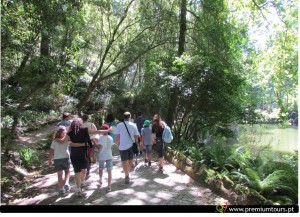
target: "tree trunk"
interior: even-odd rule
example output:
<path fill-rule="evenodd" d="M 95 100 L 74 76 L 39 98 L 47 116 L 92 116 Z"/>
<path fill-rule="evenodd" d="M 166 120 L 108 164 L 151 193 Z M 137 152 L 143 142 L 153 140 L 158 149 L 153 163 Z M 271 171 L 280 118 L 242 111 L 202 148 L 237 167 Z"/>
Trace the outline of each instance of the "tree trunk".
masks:
<path fill-rule="evenodd" d="M 50 45 L 50 40 L 48 32 L 45 30 L 43 31 L 42 32 L 41 41 L 41 45 L 40 52 L 42 56 L 49 56 L 50 54 L 49 43 Z"/>
<path fill-rule="evenodd" d="M 179 57 L 184 53 L 185 49 L 184 50 L 185 45 L 186 29 L 187 29 L 186 26 L 187 20 L 186 22 L 187 6 L 187 1 L 185 0 L 181 0 L 181 5 L 180 24 L 180 30 L 178 48 L 178 57 Z M 166 119 L 167 123 L 172 127 L 174 123 L 174 115 L 176 112 L 177 107 L 178 103 L 178 88 L 175 84 L 175 87 L 171 89 L 170 90 L 170 95 L 169 99 L 170 99 L 167 112 Z"/>
<path fill-rule="evenodd" d="M 178 53 L 178 57 L 180 57 L 183 53 L 185 50 L 185 43 L 186 31 L 187 27 L 186 26 L 187 22 L 186 18 L 187 10 L 187 1 L 185 0 L 181 0 L 181 6 L 180 23 L 180 29 L 179 40 Z"/>

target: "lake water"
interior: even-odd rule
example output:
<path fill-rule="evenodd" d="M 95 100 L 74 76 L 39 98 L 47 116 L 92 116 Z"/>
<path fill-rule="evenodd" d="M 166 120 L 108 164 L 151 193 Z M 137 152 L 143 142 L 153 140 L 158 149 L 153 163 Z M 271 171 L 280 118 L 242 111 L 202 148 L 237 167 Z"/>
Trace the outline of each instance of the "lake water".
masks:
<path fill-rule="evenodd" d="M 279 151 L 291 151 L 298 150 L 298 127 L 290 126 L 286 128 L 281 128 L 277 125 L 268 124 L 260 125 L 239 125 L 239 135 L 238 140 L 241 145 L 245 142 L 249 144 L 250 143 L 260 145 L 266 145 L 270 144 L 274 150 Z"/>

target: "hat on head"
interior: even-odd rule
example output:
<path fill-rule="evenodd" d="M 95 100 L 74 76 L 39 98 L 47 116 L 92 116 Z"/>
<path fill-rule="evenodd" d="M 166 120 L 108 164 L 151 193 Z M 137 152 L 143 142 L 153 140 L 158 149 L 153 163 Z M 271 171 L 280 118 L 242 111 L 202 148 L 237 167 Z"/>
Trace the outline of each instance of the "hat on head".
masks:
<path fill-rule="evenodd" d="M 103 125 L 102 125 L 101 129 L 104 130 L 108 130 L 110 128 L 109 125 L 105 124 Z"/>
<path fill-rule="evenodd" d="M 145 126 L 150 126 L 150 121 L 149 120 L 145 120 L 144 123 Z"/>

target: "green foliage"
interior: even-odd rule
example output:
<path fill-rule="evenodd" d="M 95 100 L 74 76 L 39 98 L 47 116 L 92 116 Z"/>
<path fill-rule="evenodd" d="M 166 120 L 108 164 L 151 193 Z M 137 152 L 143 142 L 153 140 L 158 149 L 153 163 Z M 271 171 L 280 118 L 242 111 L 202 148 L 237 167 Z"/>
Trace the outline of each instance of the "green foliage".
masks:
<path fill-rule="evenodd" d="M 31 148 L 25 147 L 19 151 L 20 161 L 21 159 L 21 165 L 28 167 L 31 165 L 36 164 L 34 163 L 39 163 L 40 159 L 39 159 L 37 151 Z"/>
<path fill-rule="evenodd" d="M 227 145 L 224 139 L 220 137 L 206 144 L 198 144 L 184 140 L 178 143 L 174 143 L 169 147 L 177 152 L 182 153 L 189 158 L 201 165 L 204 165 L 206 169 L 206 177 L 205 182 L 218 185 L 222 179 L 231 180 L 234 184 L 236 192 L 248 195 L 254 190 L 266 198 L 280 204 L 289 205 L 297 203 L 298 197 L 298 152 L 287 154 L 277 153 L 271 150 L 270 146 L 258 146 L 251 144 L 243 145 Z"/>
<path fill-rule="evenodd" d="M 58 69 L 56 68 L 56 64 L 54 59 L 46 57 L 41 56 L 36 58 L 32 60 L 28 66 L 24 69 L 24 73 L 21 74 L 18 78 L 21 84 L 22 83 L 25 87 L 36 88 L 42 86 L 47 83 L 51 83 L 57 80 L 58 73 Z"/>
<path fill-rule="evenodd" d="M 10 179 L 6 177 L 1 177 L 0 182 L 1 182 L 1 186 L 6 185 L 4 184 L 10 185 L 13 181 Z"/>
<path fill-rule="evenodd" d="M 210 167 L 210 168 L 214 168 L 220 171 L 224 169 L 230 165 L 227 164 L 229 159 L 232 154 L 232 147 L 225 144 L 225 141 L 222 139 L 224 138 L 216 138 L 212 144 L 207 144 L 204 151 L 203 155 L 205 160 L 204 163 Z"/>

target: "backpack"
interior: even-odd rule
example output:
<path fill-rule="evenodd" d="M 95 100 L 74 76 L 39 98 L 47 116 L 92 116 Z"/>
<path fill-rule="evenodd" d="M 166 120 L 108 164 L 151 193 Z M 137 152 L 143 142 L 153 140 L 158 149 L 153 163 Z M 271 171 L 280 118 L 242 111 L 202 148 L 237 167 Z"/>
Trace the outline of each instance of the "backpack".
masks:
<path fill-rule="evenodd" d="M 162 138 L 165 143 L 171 143 L 173 139 L 173 137 L 170 127 L 165 124 L 163 132 Z"/>

